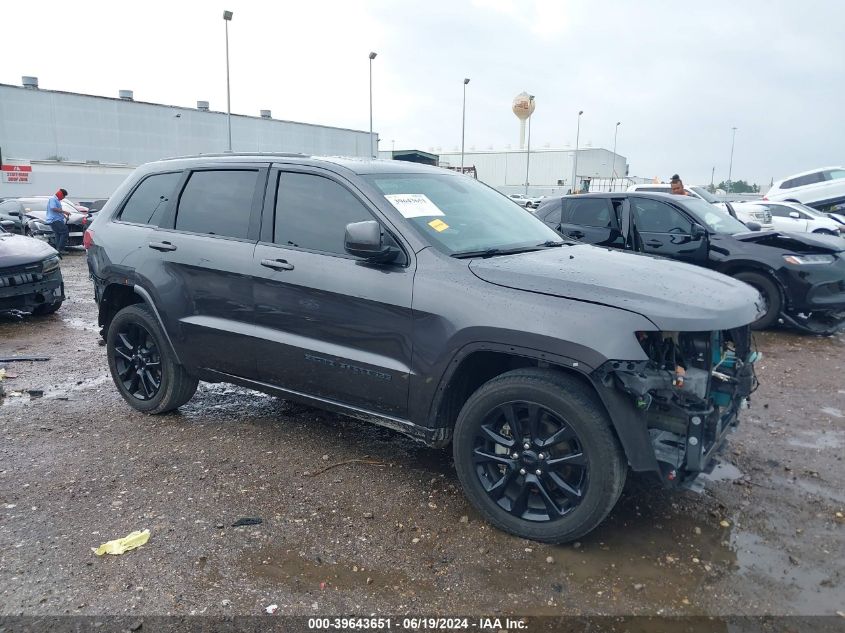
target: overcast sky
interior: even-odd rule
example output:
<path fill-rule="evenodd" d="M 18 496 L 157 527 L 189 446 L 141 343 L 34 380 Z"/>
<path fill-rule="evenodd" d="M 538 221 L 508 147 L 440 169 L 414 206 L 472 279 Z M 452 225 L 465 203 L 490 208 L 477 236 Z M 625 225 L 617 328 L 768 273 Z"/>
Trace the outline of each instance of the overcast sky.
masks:
<path fill-rule="evenodd" d="M 21 75 L 38 75 L 41 88 L 116 96 L 119 89 L 133 89 L 138 100 L 194 107 L 197 100 L 210 100 L 212 109 L 226 110 L 223 9 L 231 9 L 230 50 L 233 112 L 253 115 L 270 108 L 276 118 L 368 130 L 368 52 L 374 50 L 374 129 L 381 135 L 381 149 L 453 149 L 460 146 L 462 80 L 468 76 L 466 146 L 480 149 L 518 147 L 518 121 L 510 110 L 513 97 L 524 90 L 536 96 L 537 108 L 532 120 L 532 147 L 575 145 L 577 110 L 583 109 L 580 144 L 612 148 L 615 122 L 619 120 L 618 152 L 628 158 L 632 175 L 667 178 L 676 171 L 689 183 L 709 183 L 713 166 L 717 182 L 728 177 L 732 125 L 737 127 L 732 177 L 760 183 L 819 166 L 845 164 L 845 2 L 829 0 L 698 2 L 523 0 L 365 0 L 356 1 L 185 0 L 2 2 L 0 83 L 19 84 Z"/>

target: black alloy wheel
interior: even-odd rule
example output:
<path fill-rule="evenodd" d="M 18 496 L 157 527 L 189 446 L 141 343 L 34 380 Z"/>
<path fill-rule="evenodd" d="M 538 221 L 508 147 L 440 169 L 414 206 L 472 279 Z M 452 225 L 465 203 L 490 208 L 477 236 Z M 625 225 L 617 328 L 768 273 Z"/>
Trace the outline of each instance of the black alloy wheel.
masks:
<path fill-rule="evenodd" d="M 518 519 L 541 522 L 558 521 L 577 507 L 583 499 L 589 486 L 589 463 L 577 434 L 560 415 L 534 402 L 514 401 L 498 405 L 488 413 L 476 433 L 473 454 L 475 472 L 482 486 L 492 500 L 501 508 Z"/>
<path fill-rule="evenodd" d="M 117 376 L 127 393 L 140 400 L 144 401 L 153 399 L 161 389 L 162 378 L 161 355 L 153 337 L 140 323 L 133 322 L 125 324 L 117 333 L 113 351 L 113 355 Z"/>

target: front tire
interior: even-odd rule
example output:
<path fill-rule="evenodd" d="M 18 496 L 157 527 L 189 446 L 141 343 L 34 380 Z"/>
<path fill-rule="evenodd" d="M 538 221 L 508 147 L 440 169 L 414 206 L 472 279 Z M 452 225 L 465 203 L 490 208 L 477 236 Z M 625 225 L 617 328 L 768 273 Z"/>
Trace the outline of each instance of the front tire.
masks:
<path fill-rule="evenodd" d="M 769 328 L 777 322 L 783 305 L 783 300 L 779 289 L 774 281 L 770 278 L 760 273 L 748 271 L 744 271 L 733 275 L 735 279 L 742 281 L 750 285 L 760 292 L 766 304 L 766 312 L 761 318 L 750 325 L 753 330 L 763 330 Z"/>
<path fill-rule="evenodd" d="M 114 317 L 109 326 L 106 341 L 109 366 L 114 383 L 125 400 L 136 410 L 152 414 L 164 413 L 178 408 L 190 400 L 197 388 L 198 380 L 187 372 L 184 367 L 176 362 L 158 322 L 148 307 L 142 304 L 136 304 L 123 309 Z"/>
<path fill-rule="evenodd" d="M 521 537 L 548 543 L 561 543 L 577 539 L 591 531 L 604 520 L 620 496 L 627 475 L 627 465 L 606 413 L 591 390 L 574 377 L 550 370 L 522 369 L 508 372 L 485 383 L 470 397 L 461 410 L 454 430 L 453 447 L 455 465 L 466 496 L 479 512 L 496 527 Z"/>

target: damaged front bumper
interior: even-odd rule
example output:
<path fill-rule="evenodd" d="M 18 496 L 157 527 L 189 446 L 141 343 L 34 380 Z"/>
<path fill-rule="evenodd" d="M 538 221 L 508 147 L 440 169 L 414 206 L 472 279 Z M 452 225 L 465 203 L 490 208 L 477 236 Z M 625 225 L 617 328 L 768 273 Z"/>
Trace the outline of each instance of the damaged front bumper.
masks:
<path fill-rule="evenodd" d="M 6 269 L 0 270 L 0 312 L 9 312 L 13 311 L 30 312 L 42 305 L 64 301 L 65 297 L 63 280 L 60 268 L 48 273 L 41 273 L 36 270 L 29 270 L 30 266 L 19 269 Z"/>
<path fill-rule="evenodd" d="M 687 483 L 710 467 L 727 434 L 738 425 L 739 411 L 748 405 L 748 398 L 758 385 L 753 366 L 759 355 L 753 350 L 750 330 L 748 326 L 721 332 L 680 333 L 676 332 L 641 332 L 637 335 L 649 361 L 609 361 L 594 372 L 593 380 L 600 384 L 616 427 L 634 470 L 655 470 L 668 485 Z"/>

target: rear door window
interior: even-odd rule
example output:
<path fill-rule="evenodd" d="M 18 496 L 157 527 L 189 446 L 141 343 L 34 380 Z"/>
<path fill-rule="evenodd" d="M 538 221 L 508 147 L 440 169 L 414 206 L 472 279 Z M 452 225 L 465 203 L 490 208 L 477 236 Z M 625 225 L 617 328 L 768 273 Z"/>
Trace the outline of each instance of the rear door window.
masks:
<path fill-rule="evenodd" d="M 148 225 L 157 225 L 169 202 L 182 175 L 181 171 L 171 173 L 155 174 L 144 179 L 131 195 L 123 207 L 119 219 L 126 222 Z"/>
<path fill-rule="evenodd" d="M 562 201 L 559 199 L 543 203 L 536 213 L 537 217 L 544 221 L 548 226 L 557 227 L 561 222 L 561 217 Z"/>
<path fill-rule="evenodd" d="M 246 239 L 248 235 L 251 212 L 259 170 L 233 170 L 212 170 L 196 171 L 192 173 L 180 196 L 176 214 L 175 229 L 181 231 Z"/>
<path fill-rule="evenodd" d="M 278 179 L 274 227 L 274 244 L 334 254 L 345 255 L 344 243 L 347 224 L 375 219 L 358 198 L 340 184 L 326 177 L 305 173 L 281 172 Z"/>
<path fill-rule="evenodd" d="M 602 198 L 585 198 L 581 199 L 571 199 L 567 200 L 563 223 L 602 228 L 608 228 L 612 227 L 612 223 L 610 207 L 607 200 Z"/>
<path fill-rule="evenodd" d="M 692 222 L 679 211 L 670 205 L 660 201 L 645 199 L 632 199 L 632 209 L 638 230 L 647 233 L 673 233 L 690 235 L 692 231 Z"/>

